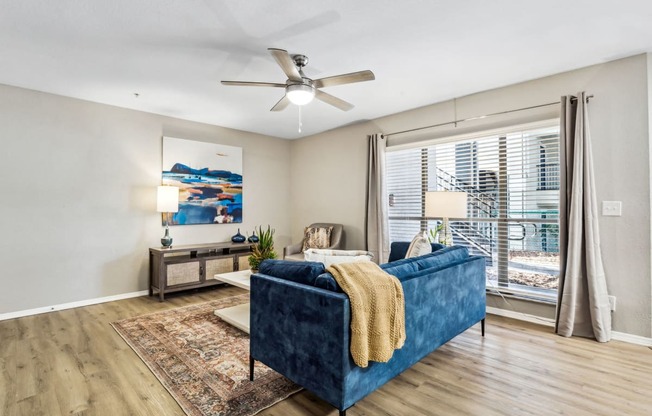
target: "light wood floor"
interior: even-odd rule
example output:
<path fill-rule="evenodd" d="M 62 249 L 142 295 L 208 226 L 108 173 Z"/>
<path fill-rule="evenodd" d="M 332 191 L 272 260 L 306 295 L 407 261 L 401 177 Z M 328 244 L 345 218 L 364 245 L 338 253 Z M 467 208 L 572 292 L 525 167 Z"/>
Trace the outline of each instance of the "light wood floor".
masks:
<path fill-rule="evenodd" d="M 550 328 L 493 316 L 487 318 L 487 336 L 482 339 L 477 328 L 473 328 L 451 341 L 357 404 L 346 413 L 351 416 L 378 415 L 652 415 L 652 349 L 615 341 L 605 344 L 579 338 L 566 339 L 552 334 Z M 211 290 L 171 296 L 164 304 L 147 297 L 137 298 L 0 322 L 0 416 L 26 415 L 183 415 L 182 410 L 137 356 L 108 324 L 113 321 L 157 311 L 244 293 L 240 288 L 222 287 Z M 304 391 L 260 413 L 265 416 L 336 415 L 334 408 L 309 393 Z"/>

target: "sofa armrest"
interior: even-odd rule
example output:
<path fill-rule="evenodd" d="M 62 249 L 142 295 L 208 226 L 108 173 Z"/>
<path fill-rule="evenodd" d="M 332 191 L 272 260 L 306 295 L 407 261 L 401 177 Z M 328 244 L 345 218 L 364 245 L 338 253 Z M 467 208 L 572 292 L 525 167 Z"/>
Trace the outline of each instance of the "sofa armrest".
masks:
<path fill-rule="evenodd" d="M 283 248 L 283 258 L 284 258 L 290 255 L 295 254 L 301 253 L 303 246 L 303 242 L 302 242 L 290 245 Z"/>
<path fill-rule="evenodd" d="M 253 274 L 251 280 L 250 353 L 252 358 L 261 362 L 300 385 L 316 393 L 335 407 L 343 408 L 343 387 L 344 373 L 349 366 L 350 322 L 350 304 L 347 295 L 260 274 Z"/>

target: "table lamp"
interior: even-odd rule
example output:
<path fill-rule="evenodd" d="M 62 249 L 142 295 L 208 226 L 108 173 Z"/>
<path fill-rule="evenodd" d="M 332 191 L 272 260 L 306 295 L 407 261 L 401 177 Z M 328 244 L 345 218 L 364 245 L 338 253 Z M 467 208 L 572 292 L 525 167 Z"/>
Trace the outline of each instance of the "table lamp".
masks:
<path fill-rule="evenodd" d="M 439 243 L 447 246 L 451 246 L 453 242 L 451 230 L 450 229 L 449 218 L 467 218 L 467 192 L 439 191 L 432 191 L 425 194 L 425 210 L 424 214 L 426 218 L 442 218 L 443 224 L 443 228 L 439 235 Z"/>
<path fill-rule="evenodd" d="M 172 186 L 158 186 L 157 193 L 157 211 L 164 214 L 165 234 L 161 241 L 162 247 L 171 247 L 173 239 L 169 236 L 169 217 L 170 213 L 178 212 L 179 192 L 179 188 Z"/>

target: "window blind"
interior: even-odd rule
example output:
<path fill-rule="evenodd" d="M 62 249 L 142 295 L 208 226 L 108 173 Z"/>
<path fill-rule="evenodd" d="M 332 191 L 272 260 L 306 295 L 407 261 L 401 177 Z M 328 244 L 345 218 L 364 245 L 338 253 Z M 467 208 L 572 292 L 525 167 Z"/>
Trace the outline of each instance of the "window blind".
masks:
<path fill-rule="evenodd" d="M 451 221 L 454 244 L 467 246 L 472 254 L 481 255 L 487 258 L 488 286 L 507 287 L 516 290 L 536 291 L 549 296 L 556 290 L 559 270 L 559 229 L 558 222 L 560 177 L 559 126 L 547 127 L 450 142 L 394 151 L 388 147 L 387 160 L 387 186 L 388 190 L 390 237 L 391 241 L 409 241 L 420 231 L 436 230 L 439 220 L 424 218 L 424 196 L 426 191 L 443 190 L 468 192 L 467 219 L 463 221 Z"/>

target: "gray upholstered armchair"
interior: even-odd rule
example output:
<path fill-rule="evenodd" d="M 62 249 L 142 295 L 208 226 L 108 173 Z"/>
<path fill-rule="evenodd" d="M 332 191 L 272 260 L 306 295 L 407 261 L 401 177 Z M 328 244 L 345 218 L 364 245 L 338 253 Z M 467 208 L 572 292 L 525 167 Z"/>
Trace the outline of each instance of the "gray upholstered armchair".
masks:
<path fill-rule="evenodd" d="M 333 227 L 330 238 L 330 244 L 326 249 L 341 249 L 344 243 L 343 232 L 343 224 L 325 223 L 314 223 L 308 226 L 312 228 L 321 227 Z M 300 242 L 283 248 L 283 258 L 286 260 L 304 261 L 304 253 L 302 252 L 303 244 L 303 240 Z"/>

